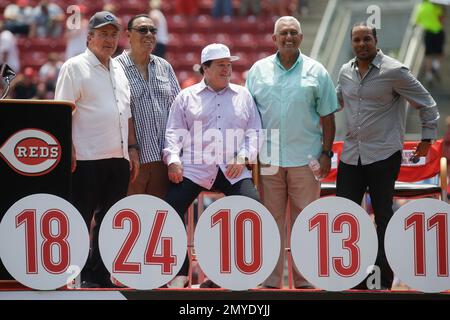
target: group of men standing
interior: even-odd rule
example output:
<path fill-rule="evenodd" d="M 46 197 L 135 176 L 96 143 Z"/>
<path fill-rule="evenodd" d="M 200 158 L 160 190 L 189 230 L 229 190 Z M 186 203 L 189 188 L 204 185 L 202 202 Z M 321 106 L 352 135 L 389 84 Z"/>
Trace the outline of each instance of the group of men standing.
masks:
<path fill-rule="evenodd" d="M 98 230 L 103 217 L 112 205 L 128 194 L 146 193 L 164 199 L 182 216 L 201 191 L 214 189 L 229 195 L 243 195 L 262 202 L 274 216 L 280 232 L 282 249 L 286 243 L 286 208 L 290 204 L 291 224 L 307 205 L 320 197 L 320 183 L 308 167 L 308 155 L 315 157 L 320 162 L 320 176 L 325 177 L 330 170 L 335 129 L 334 113 L 342 107 L 346 115 L 348 131 L 338 172 L 337 194 L 359 203 L 368 187 L 371 192 L 379 241 L 382 245 L 387 223 L 392 215 L 392 203 L 394 184 L 400 167 L 404 128 L 406 100 L 420 110 L 424 138 L 415 151 L 415 156 L 424 156 L 436 137 L 438 113 L 434 100 L 406 68 L 377 49 L 376 30 L 364 24 L 355 25 L 351 31 L 351 41 L 356 57 L 342 67 L 337 89 L 323 66 L 299 51 L 303 36 L 299 20 L 289 16 L 279 18 L 275 24 L 273 38 L 277 53 L 256 62 L 249 71 L 245 87 L 230 83 L 233 61 L 238 60 L 224 44 L 209 44 L 201 52 L 201 71 L 204 77 L 200 82 L 181 91 L 173 69 L 167 61 L 152 54 L 156 41 L 157 30 L 149 15 L 137 15 L 130 19 L 126 31 L 131 48 L 112 60 L 121 29 L 114 14 L 103 11 L 93 15 L 89 21 L 88 47 L 84 53 L 67 61 L 61 69 L 56 88 L 55 99 L 72 101 L 77 106 L 73 116 L 72 142 L 73 204 L 81 213 L 88 227 L 92 226 L 92 244 L 88 261 L 82 272 L 82 287 L 112 286 L 109 274 L 100 257 L 98 247 Z M 262 286 L 280 289 L 283 285 L 284 250 L 281 251 L 277 266 Z M 377 263 L 382 269 L 382 287 L 391 288 L 392 274 L 384 254 L 384 247 L 380 246 Z M 169 287 L 186 287 L 189 264 L 186 258 L 179 274 L 169 283 Z M 250 169 L 259 160 L 261 170 L 259 194 L 252 181 Z M 296 270 L 293 283 L 297 289 L 312 287 Z M 278 133 L 274 136 L 267 135 L 261 140 L 262 130 Z"/>

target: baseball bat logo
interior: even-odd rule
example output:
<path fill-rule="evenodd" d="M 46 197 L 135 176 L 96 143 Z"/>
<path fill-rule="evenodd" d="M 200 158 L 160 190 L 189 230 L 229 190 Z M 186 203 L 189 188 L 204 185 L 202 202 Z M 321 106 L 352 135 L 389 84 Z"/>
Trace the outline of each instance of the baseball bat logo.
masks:
<path fill-rule="evenodd" d="M 57 166 L 61 157 L 61 146 L 58 140 L 51 134 L 42 129 L 25 129 L 17 132 L 10 137 L 0 148 L 0 155 L 11 168 L 16 172 L 22 175 L 29 176 L 39 176 L 47 174 Z"/>

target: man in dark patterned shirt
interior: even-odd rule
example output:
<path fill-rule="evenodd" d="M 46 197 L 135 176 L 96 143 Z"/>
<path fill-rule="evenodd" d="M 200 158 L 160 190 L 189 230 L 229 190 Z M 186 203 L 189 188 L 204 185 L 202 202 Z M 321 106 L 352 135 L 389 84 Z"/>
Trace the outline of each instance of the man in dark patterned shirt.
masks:
<path fill-rule="evenodd" d="M 167 120 L 170 107 L 180 88 L 172 67 L 166 60 L 151 54 L 155 47 L 157 30 L 154 23 L 148 15 L 142 14 L 131 18 L 127 27 L 127 35 L 130 41 L 130 48 L 114 59 L 120 62 L 130 83 L 131 95 L 131 107 L 136 131 L 137 143 L 134 147 L 140 151 L 139 157 L 141 164 L 139 175 L 137 179 L 129 185 L 128 194 L 150 194 L 163 199 L 168 189 L 168 180 L 167 167 L 162 161 L 162 151 Z"/>
<path fill-rule="evenodd" d="M 377 43 L 376 29 L 368 26 L 364 23 L 358 23 L 351 29 L 351 42 L 355 57 L 342 67 L 339 76 L 337 90 L 338 99 L 344 110 L 347 126 L 347 131 L 337 177 L 337 196 L 347 198 L 361 205 L 365 191 L 369 189 L 374 213 L 378 239 L 378 253 L 376 264 L 381 270 L 381 289 L 390 289 L 393 281 L 393 273 L 386 258 L 384 247 L 384 237 L 386 228 L 393 213 L 392 205 L 395 183 L 400 169 L 406 118 L 406 100 L 413 107 L 419 110 L 422 127 L 422 140 L 416 148 L 413 158 L 426 156 L 433 140 L 437 135 L 437 122 L 439 115 L 435 102 L 429 93 L 407 68 L 398 61 L 386 55 L 376 47 Z M 357 289 L 365 289 L 365 284 L 361 284 Z"/>

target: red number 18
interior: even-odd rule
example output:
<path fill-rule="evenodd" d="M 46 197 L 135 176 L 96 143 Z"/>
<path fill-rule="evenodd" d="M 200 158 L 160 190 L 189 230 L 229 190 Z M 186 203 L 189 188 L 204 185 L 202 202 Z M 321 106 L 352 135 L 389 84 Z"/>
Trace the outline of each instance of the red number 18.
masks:
<path fill-rule="evenodd" d="M 49 209 L 42 215 L 40 223 L 40 231 L 44 240 L 41 246 L 42 253 L 41 257 L 43 266 L 49 273 L 58 274 L 65 272 L 69 265 L 70 247 L 67 241 L 69 233 L 69 221 L 67 217 L 62 211 L 55 209 Z M 26 262 L 26 272 L 29 274 L 38 274 L 37 256 L 36 211 L 32 209 L 21 211 L 16 217 L 16 229 L 23 224 L 25 229 Z M 58 234 L 52 233 L 52 222 L 57 223 Z M 56 246 L 58 253 L 58 261 L 54 261 L 53 247 Z"/>

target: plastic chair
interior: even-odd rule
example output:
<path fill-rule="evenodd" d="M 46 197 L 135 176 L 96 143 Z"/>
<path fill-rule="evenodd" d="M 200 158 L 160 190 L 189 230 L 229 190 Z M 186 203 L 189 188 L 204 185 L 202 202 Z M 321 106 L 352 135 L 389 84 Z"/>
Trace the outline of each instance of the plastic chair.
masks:
<path fill-rule="evenodd" d="M 414 198 L 433 197 L 441 200 L 447 202 L 447 159 L 442 156 L 443 139 L 436 141 L 431 147 L 426 157 L 422 157 L 418 163 L 414 164 L 409 160 L 414 149 L 417 145 L 419 141 L 406 141 L 404 145 L 401 169 L 395 187 L 394 196 L 398 198 Z"/>
<path fill-rule="evenodd" d="M 423 157 L 416 165 L 409 160 L 414 149 L 417 145 L 419 141 L 408 141 L 404 142 L 403 152 L 403 158 L 399 176 L 395 185 L 395 197 L 404 198 L 420 198 L 426 196 L 432 196 L 437 197 L 442 200 L 447 201 L 447 161 L 445 157 L 442 157 L 442 148 L 443 144 L 442 140 L 437 140 L 431 147 L 427 157 Z M 329 174 L 321 182 L 321 196 L 336 195 L 336 185 L 337 169 L 343 147 L 343 141 L 335 141 L 332 148 L 334 155 L 332 162 L 332 166 Z"/>

